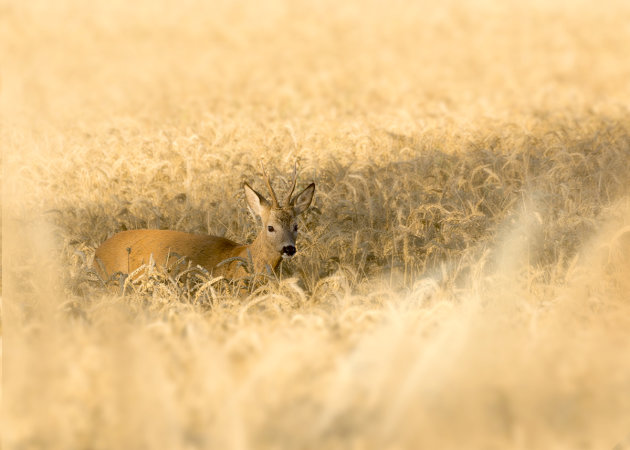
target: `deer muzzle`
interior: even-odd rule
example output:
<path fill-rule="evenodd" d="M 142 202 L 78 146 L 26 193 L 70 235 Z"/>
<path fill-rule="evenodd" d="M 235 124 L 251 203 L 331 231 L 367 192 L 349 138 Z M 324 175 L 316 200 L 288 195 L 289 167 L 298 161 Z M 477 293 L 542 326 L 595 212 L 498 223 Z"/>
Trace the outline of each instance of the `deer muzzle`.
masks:
<path fill-rule="evenodd" d="M 297 250 L 295 246 L 291 245 L 288 245 L 283 247 L 281 252 L 282 258 L 290 258 L 295 254 Z"/>

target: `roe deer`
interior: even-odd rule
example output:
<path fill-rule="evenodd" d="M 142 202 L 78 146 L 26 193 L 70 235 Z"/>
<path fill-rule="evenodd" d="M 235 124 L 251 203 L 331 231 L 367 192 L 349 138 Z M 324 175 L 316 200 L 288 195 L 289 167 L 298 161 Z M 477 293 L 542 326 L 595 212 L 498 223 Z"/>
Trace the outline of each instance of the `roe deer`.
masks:
<path fill-rule="evenodd" d="M 266 171 L 262 166 L 264 178 L 271 196 L 271 202 L 244 182 L 244 188 L 247 203 L 252 212 L 261 218 L 263 227 L 253 242 L 247 245 L 241 245 L 223 237 L 188 233 L 178 231 L 142 229 L 119 232 L 104 242 L 95 252 L 94 267 L 98 273 L 106 279 L 119 272 L 128 274 L 152 259 L 158 265 L 165 266 L 171 261 L 177 261 L 178 257 L 183 257 L 194 266 L 200 265 L 217 276 L 222 275 L 229 279 L 247 274 L 242 264 L 238 264 L 236 259 L 230 262 L 225 261 L 231 258 L 242 258 L 248 261 L 250 253 L 255 273 L 263 272 L 268 265 L 274 271 L 282 258 L 290 258 L 297 252 L 295 244 L 298 228 L 296 219 L 311 205 L 316 184 L 312 183 L 301 192 L 292 198 L 296 184 L 297 170 L 296 165 L 290 190 L 281 206 L 278 201 Z M 227 262 L 217 267 L 223 261 Z"/>

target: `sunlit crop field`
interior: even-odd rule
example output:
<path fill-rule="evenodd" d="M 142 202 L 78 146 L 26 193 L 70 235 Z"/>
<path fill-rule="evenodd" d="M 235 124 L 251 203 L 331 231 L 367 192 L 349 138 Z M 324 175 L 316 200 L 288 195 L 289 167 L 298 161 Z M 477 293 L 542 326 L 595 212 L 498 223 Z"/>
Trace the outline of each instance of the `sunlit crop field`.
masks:
<path fill-rule="evenodd" d="M 0 1 L 0 59 L 3 167 L 2 441 L 5 449 L 507 449 L 610 449 L 629 444 L 630 424 L 630 5 L 627 1 L 529 2 L 486 0 L 475 2 L 281 1 L 5 1 Z M 264 162 L 279 193 L 287 190 L 295 161 L 299 164 L 298 190 L 316 182 L 313 206 L 299 220 L 298 254 L 273 276 L 235 285 L 198 271 L 181 282 L 156 266 L 122 289 L 115 280 L 106 286 L 90 269 L 95 249 L 112 234 L 127 229 L 154 228 L 220 235 L 243 243 L 253 240 L 260 227 L 246 209 L 242 182 L 266 193 L 259 162 Z"/>

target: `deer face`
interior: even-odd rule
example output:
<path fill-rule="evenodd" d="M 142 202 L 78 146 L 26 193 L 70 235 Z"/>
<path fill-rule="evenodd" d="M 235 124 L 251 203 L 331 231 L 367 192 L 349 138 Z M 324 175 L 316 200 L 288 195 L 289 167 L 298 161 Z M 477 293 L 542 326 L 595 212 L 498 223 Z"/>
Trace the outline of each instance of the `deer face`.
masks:
<path fill-rule="evenodd" d="M 298 231 L 297 218 L 297 214 L 291 209 L 270 209 L 267 215 L 268 216 L 266 222 L 263 218 L 263 230 L 270 245 L 281 254 L 282 258 L 291 258 L 297 251 L 295 244 Z"/>
<path fill-rule="evenodd" d="M 272 249 L 283 258 L 291 258 L 297 251 L 295 243 L 298 231 L 297 217 L 301 214 L 310 206 L 314 194 L 315 184 L 312 183 L 300 193 L 291 198 L 295 184 L 295 175 L 294 177 L 293 186 L 283 206 L 279 204 L 267 176 L 267 182 L 272 198 L 271 202 L 253 189 L 246 182 L 244 186 L 247 203 L 252 212 L 261 218 L 263 226 L 261 233 L 265 240 L 267 247 Z"/>

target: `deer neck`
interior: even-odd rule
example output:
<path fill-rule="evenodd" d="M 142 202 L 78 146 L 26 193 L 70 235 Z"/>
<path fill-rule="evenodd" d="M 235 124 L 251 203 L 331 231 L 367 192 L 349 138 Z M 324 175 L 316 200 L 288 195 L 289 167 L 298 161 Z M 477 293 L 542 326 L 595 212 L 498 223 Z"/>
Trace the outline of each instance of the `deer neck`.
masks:
<path fill-rule="evenodd" d="M 266 272 L 266 266 L 270 266 L 271 270 L 275 270 L 280 261 L 281 257 L 279 253 L 270 245 L 265 236 L 264 229 L 248 247 L 248 248 L 251 253 L 254 265 L 254 269 L 256 273 Z M 244 257 L 247 257 L 246 253 Z"/>

